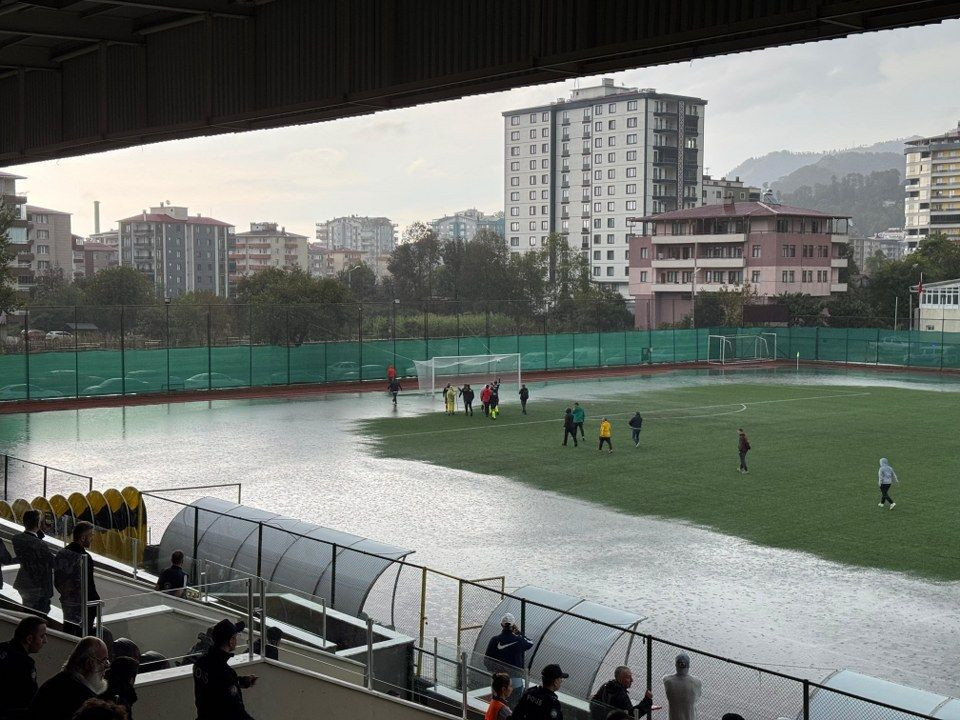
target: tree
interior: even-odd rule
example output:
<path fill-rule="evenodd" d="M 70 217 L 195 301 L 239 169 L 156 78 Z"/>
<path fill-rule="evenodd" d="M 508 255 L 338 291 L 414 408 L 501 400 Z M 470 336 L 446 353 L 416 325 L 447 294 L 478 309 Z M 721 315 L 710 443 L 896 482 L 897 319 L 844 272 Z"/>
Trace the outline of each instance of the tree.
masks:
<path fill-rule="evenodd" d="M 79 315 L 77 308 L 81 303 L 80 294 L 80 286 L 76 283 L 66 280 L 62 268 L 45 270 L 36 277 L 35 285 L 30 290 L 27 304 L 30 310 L 30 326 L 50 330 L 62 330 L 67 323 L 73 323 Z"/>
<path fill-rule="evenodd" d="M 84 304 L 96 306 L 138 305 L 142 306 L 155 304 L 155 294 L 153 285 L 144 274 L 128 266 L 120 266 L 102 269 L 89 280 L 83 290 L 81 296 Z"/>
<path fill-rule="evenodd" d="M 798 325 L 817 325 L 825 305 L 825 298 L 802 293 L 788 293 L 784 292 L 775 296 L 774 300 L 775 304 L 787 306 L 791 322 Z"/>
<path fill-rule="evenodd" d="M 14 257 L 14 251 L 11 247 L 8 231 L 16 218 L 12 208 L 0 203 L 0 312 L 6 312 L 15 309 L 20 305 L 16 292 L 12 286 L 13 280 L 13 274 L 10 265 Z"/>
<path fill-rule="evenodd" d="M 441 245 L 434 231 L 422 223 L 414 223 L 404 231 L 402 242 L 394 250 L 388 263 L 388 269 L 393 278 L 393 287 L 397 298 L 407 301 L 424 299 L 433 296 L 437 278 L 437 271 L 441 263 Z"/>
<path fill-rule="evenodd" d="M 351 294 L 357 301 L 368 302 L 374 302 L 380 299 L 380 295 L 377 278 L 372 268 L 363 261 L 358 264 L 338 272 L 337 279 Z"/>

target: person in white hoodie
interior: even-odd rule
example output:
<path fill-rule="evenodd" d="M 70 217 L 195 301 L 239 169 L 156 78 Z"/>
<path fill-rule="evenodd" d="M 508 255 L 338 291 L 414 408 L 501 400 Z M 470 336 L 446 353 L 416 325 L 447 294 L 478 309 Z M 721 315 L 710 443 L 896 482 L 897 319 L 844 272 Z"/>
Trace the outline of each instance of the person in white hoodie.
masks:
<path fill-rule="evenodd" d="M 667 676 L 663 678 L 665 692 L 668 702 L 668 712 L 669 720 L 696 720 L 696 715 L 695 707 L 701 695 L 702 685 L 700 680 L 689 675 L 690 659 L 686 653 L 679 653 L 675 659 L 676 674 Z"/>
<path fill-rule="evenodd" d="M 887 458 L 881 458 L 878 474 L 878 482 L 881 493 L 881 500 L 878 506 L 883 508 L 886 502 L 890 502 L 889 509 L 893 510 L 896 504 L 889 495 L 889 488 L 893 482 L 899 483 L 898 478 L 893 468 L 890 466 Z"/>

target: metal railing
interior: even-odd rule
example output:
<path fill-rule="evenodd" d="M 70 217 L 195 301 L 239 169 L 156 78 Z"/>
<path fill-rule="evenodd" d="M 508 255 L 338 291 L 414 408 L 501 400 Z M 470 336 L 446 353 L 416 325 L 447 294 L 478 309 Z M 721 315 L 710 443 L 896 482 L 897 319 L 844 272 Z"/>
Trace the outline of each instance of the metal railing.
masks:
<path fill-rule="evenodd" d="M 40 492 L 34 491 L 30 494 L 35 495 L 39 494 L 44 497 L 48 497 L 48 487 L 51 481 L 66 479 L 72 482 L 82 483 L 88 493 L 93 490 L 93 477 L 80 474 L 2 453 L 3 479 L 3 501 L 8 502 L 11 497 L 10 487 L 11 483 L 23 482 L 34 485 Z M 21 479 L 21 475 L 27 476 Z"/>

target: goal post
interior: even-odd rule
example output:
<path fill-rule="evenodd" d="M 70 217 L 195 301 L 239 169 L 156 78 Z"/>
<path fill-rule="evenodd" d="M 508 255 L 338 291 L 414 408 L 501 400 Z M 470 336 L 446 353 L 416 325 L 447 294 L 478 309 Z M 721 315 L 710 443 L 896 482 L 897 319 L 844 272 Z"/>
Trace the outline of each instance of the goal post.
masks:
<path fill-rule="evenodd" d="M 708 335 L 708 363 L 722 365 L 767 362 L 774 361 L 777 357 L 777 333 L 764 332 L 757 334 Z"/>
<path fill-rule="evenodd" d="M 519 387 L 522 381 L 521 368 L 521 355 L 517 353 L 501 354 L 450 356 L 437 356 L 423 361 L 415 360 L 414 364 L 417 372 L 418 388 L 421 392 L 435 393 L 443 389 L 448 383 L 458 387 L 466 383 L 481 386 L 499 379 L 505 385 Z"/>

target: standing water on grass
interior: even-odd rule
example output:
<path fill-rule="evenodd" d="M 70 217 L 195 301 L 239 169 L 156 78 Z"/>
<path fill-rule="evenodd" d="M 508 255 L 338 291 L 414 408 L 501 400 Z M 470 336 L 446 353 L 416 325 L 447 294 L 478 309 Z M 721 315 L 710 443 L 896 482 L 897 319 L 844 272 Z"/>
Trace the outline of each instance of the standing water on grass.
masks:
<path fill-rule="evenodd" d="M 244 503 L 415 550 L 414 561 L 471 578 L 506 574 L 508 588 L 533 584 L 649 616 L 641 628 L 646 632 L 715 653 L 817 680 L 834 669 L 845 668 L 956 696 L 960 674 L 960 616 L 956 611 L 960 582 L 929 580 L 897 572 L 852 567 L 793 550 L 762 546 L 686 522 L 631 515 L 484 472 L 490 467 L 481 452 L 466 470 L 376 456 L 374 441 L 358 433 L 358 421 L 394 416 L 386 394 L 377 392 L 298 399 L 235 400 L 0 416 L 0 445 L 13 455 L 94 476 L 99 487 L 133 485 L 145 488 L 242 481 Z M 931 375 L 813 371 L 779 371 L 677 371 L 640 377 L 532 383 L 531 409 L 540 402 L 581 400 L 593 422 L 586 444 L 594 450 L 596 417 L 589 404 L 626 394 L 642 405 L 644 395 L 714 385 L 800 385 L 817 397 L 877 386 L 957 393 L 960 381 Z M 443 412 L 441 401 L 417 395 L 401 395 L 396 418 Z M 876 459 L 863 470 L 864 500 L 876 513 Z M 645 464 L 655 462 L 657 447 L 648 421 L 641 441 L 654 443 L 637 461 L 640 482 Z M 500 423 L 515 422 L 519 410 L 513 395 L 505 395 Z M 754 447 L 750 477 L 763 493 L 760 470 L 753 467 L 764 451 L 747 429 Z M 437 437 L 438 444 L 457 445 L 464 433 L 450 432 Z M 720 465 L 732 471 L 737 455 L 724 447 Z M 730 427 L 749 422 L 749 411 L 729 416 Z M 902 495 L 923 478 L 909 477 L 896 465 L 905 482 Z M 489 453 L 499 452 L 495 436 L 485 430 Z M 724 493 L 726 478 L 703 492 Z M 621 428 L 617 453 L 629 451 Z M 523 442 L 518 431 L 508 431 L 507 442 Z M 157 521 L 165 510 L 155 505 L 148 508 Z M 879 437 L 877 457 L 890 452 Z M 478 417 L 474 430 L 493 423 Z M 529 448 L 532 455 L 559 449 Z M 896 548 L 880 547 L 878 553 L 896 553 Z M 729 411 L 712 407 L 702 414 Z"/>

